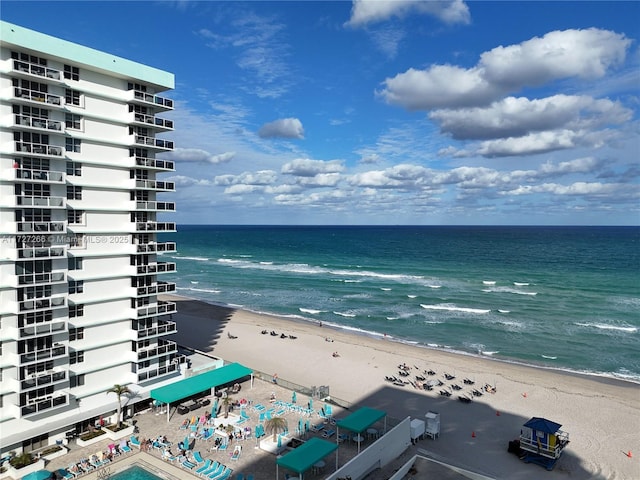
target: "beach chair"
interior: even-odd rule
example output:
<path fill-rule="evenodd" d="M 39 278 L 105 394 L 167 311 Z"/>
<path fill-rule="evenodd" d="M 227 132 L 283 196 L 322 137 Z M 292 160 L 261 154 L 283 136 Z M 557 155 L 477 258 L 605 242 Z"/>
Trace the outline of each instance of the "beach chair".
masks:
<path fill-rule="evenodd" d="M 246 478 L 246 480 L 254 480 L 254 475 L 252 474 L 248 474 Z"/>
<path fill-rule="evenodd" d="M 236 445 L 232 453 L 231 458 L 232 461 L 237 461 L 239 458 L 241 454 L 242 448 L 240 445 Z"/>
<path fill-rule="evenodd" d="M 312 426 L 311 429 L 311 430 L 315 432 L 319 432 L 324 429 L 324 423 L 319 423 L 317 424 Z"/>
<path fill-rule="evenodd" d="M 232 475 L 233 471 L 231 468 L 225 467 L 226 469 L 219 475 L 213 478 L 209 477 L 212 480 L 226 480 Z"/>
<path fill-rule="evenodd" d="M 223 467 L 218 461 L 213 461 L 215 462 L 212 462 L 209 468 L 199 472 L 195 472 L 197 473 L 201 476 L 207 477 L 207 476 L 212 474 L 215 472 L 221 472 Z"/>
<path fill-rule="evenodd" d="M 200 475 L 203 472 L 209 469 L 213 463 L 211 459 L 206 459 L 203 465 L 196 469 L 193 473 Z"/>
<path fill-rule="evenodd" d="M 188 470 L 193 470 L 197 465 L 187 460 L 184 460 L 181 464 L 182 467 Z"/>
<path fill-rule="evenodd" d="M 197 464 L 199 465 L 203 463 L 204 463 L 205 460 L 202 457 L 200 452 L 199 451 L 195 451 L 194 453 L 193 451 L 193 457 Z"/>
<path fill-rule="evenodd" d="M 333 436 L 336 432 L 336 431 L 332 429 L 328 429 L 324 431 L 322 435 L 325 438 L 329 438 Z"/>
<path fill-rule="evenodd" d="M 162 459 L 169 462 L 175 462 L 178 458 L 178 457 L 171 455 L 168 450 L 164 449 L 162 453 Z"/>
<path fill-rule="evenodd" d="M 224 473 L 227 469 L 227 466 L 222 464 L 220 464 L 216 470 L 216 471 L 206 476 L 207 478 L 211 478 L 212 479 L 218 477 Z"/>
<path fill-rule="evenodd" d="M 218 448 L 218 450 L 223 451 L 227 450 L 228 446 L 228 442 L 226 439 Z"/>
<path fill-rule="evenodd" d="M 253 406 L 253 409 L 257 412 L 264 412 L 266 409 L 267 408 L 263 405 L 261 404 L 257 404 Z"/>
<path fill-rule="evenodd" d="M 141 444 L 139 439 L 135 436 L 131 436 L 129 441 L 130 445 L 139 449 L 141 448 Z"/>
<path fill-rule="evenodd" d="M 181 430 L 186 429 L 188 428 L 190 423 L 188 419 L 185 419 L 183 423 L 180 426 L 180 428 Z"/>
<path fill-rule="evenodd" d="M 131 453 L 132 450 L 131 449 L 128 445 L 125 439 L 120 443 L 119 447 L 120 451 L 124 453 L 124 454 L 129 453 Z"/>
<path fill-rule="evenodd" d="M 61 468 L 57 470 L 57 474 L 62 478 L 66 480 L 69 480 L 75 478 L 75 475 L 67 470 L 62 468 Z"/>

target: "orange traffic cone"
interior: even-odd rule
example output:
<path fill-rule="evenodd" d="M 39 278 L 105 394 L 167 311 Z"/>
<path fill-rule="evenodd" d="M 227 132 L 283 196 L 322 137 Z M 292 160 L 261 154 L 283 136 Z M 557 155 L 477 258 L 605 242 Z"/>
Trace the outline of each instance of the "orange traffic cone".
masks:
<path fill-rule="evenodd" d="M 476 436 L 475 431 L 472 431 L 472 435 L 471 436 L 472 438 L 476 438 Z"/>
<path fill-rule="evenodd" d="M 632 451 L 631 453 L 630 449 L 626 455 L 628 458 L 632 458 Z"/>

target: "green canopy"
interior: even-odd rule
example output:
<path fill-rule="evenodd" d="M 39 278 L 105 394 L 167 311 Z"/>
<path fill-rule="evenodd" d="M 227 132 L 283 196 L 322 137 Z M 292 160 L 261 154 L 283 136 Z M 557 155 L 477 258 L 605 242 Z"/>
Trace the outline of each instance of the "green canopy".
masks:
<path fill-rule="evenodd" d="M 289 453 L 282 456 L 277 459 L 276 464 L 289 469 L 300 474 L 310 469 L 316 463 L 334 451 L 338 448 L 337 444 L 315 437 L 309 440 Z"/>
<path fill-rule="evenodd" d="M 368 428 L 375 423 L 386 416 L 386 412 L 367 407 L 362 407 L 352 414 L 341 420 L 337 421 L 337 426 L 353 432 L 360 433 L 364 432 Z"/>
<path fill-rule="evenodd" d="M 228 365 L 197 375 L 184 379 L 162 387 L 151 390 L 150 397 L 155 400 L 167 404 L 187 398 L 191 396 L 209 389 L 235 381 L 252 374 L 252 370 L 238 363 L 233 363 Z"/>

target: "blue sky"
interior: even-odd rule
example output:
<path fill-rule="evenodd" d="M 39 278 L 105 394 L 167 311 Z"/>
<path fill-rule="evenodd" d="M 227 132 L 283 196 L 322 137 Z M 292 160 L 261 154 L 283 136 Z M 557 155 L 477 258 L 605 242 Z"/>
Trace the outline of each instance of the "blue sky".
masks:
<path fill-rule="evenodd" d="M 163 115 L 176 121 L 176 151 L 164 157 L 175 159 L 178 209 L 178 223 L 243 224 L 640 224 L 640 48 L 640 2 L 412 2 L 398 0 L 339 2 L 3 2 L 1 19 L 175 73 L 176 89 L 166 95 L 176 100 L 176 111 Z"/>

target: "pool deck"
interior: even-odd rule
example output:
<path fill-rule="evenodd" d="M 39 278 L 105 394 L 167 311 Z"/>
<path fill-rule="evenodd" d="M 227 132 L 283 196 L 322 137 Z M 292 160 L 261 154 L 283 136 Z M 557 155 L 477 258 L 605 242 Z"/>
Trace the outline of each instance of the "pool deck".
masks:
<path fill-rule="evenodd" d="M 209 451 L 214 441 L 195 440 L 193 451 L 199 451 L 204 459 L 216 460 L 234 470 L 231 478 L 235 480 L 237 473 L 252 474 L 255 480 L 271 480 L 276 478 L 276 455 L 258 448 L 255 438 L 251 437 L 245 440 L 233 440 L 226 451 Z M 125 469 L 136 462 L 163 479 L 180 480 L 191 478 L 201 478 L 191 471 L 162 459 L 162 451 L 152 448 L 147 451 L 141 451 L 137 448 L 132 448 L 132 453 L 116 456 L 113 461 L 91 472 L 84 474 L 78 477 L 89 480 L 106 478 Z M 172 409 L 170 419 L 167 423 L 167 414 L 148 410 L 127 421 L 134 421 L 139 429 L 138 439 L 155 439 L 164 435 L 173 444 L 172 453 L 178 454 L 177 444 L 189 434 L 189 430 L 179 429 L 184 420 L 193 416 L 199 417 L 212 409 L 212 404 L 181 415 Z M 240 392 L 233 396 L 235 400 L 246 399 L 254 404 L 269 406 L 272 393 L 279 399 L 287 402 L 291 401 L 292 391 L 262 380 L 255 379 L 252 387 L 248 381 L 243 384 Z M 69 443 L 69 452 L 50 461 L 45 468 L 51 471 L 68 466 L 92 455 L 97 452 L 106 450 L 109 444 L 120 442 L 107 439 L 86 447 L 78 446 L 73 439 Z M 309 471 L 304 474 L 305 479 L 313 480 L 323 478 L 335 470 L 335 454 L 331 453 L 325 460 L 326 466 L 320 471 L 315 472 Z M 339 466 L 343 465 L 357 454 L 357 445 L 348 440 L 340 444 L 339 453 Z M 290 432 L 294 432 L 300 418 L 300 413 L 287 411 L 283 416 L 287 421 Z M 249 426 L 254 431 L 260 415 L 250 408 L 245 409 L 251 418 L 242 426 Z M 231 460 L 231 454 L 236 443 L 242 445 L 242 452 L 238 460 Z M 323 420 L 316 413 L 309 417 L 303 417 L 313 425 Z M 345 416 L 341 409 L 333 406 L 334 417 L 340 418 Z M 321 433 L 307 432 L 306 439 L 316 436 L 322 438 Z M 299 395 L 298 403 L 306 404 L 308 400 L 306 396 Z M 279 478 L 284 479 L 286 473 L 295 474 L 280 468 Z M 316 412 L 324 404 L 316 399 L 314 405 Z M 367 447 L 370 441 L 364 441 L 361 448 Z M 336 441 L 335 433 L 329 440 Z M 225 413 L 221 413 L 217 419 L 222 419 Z"/>

